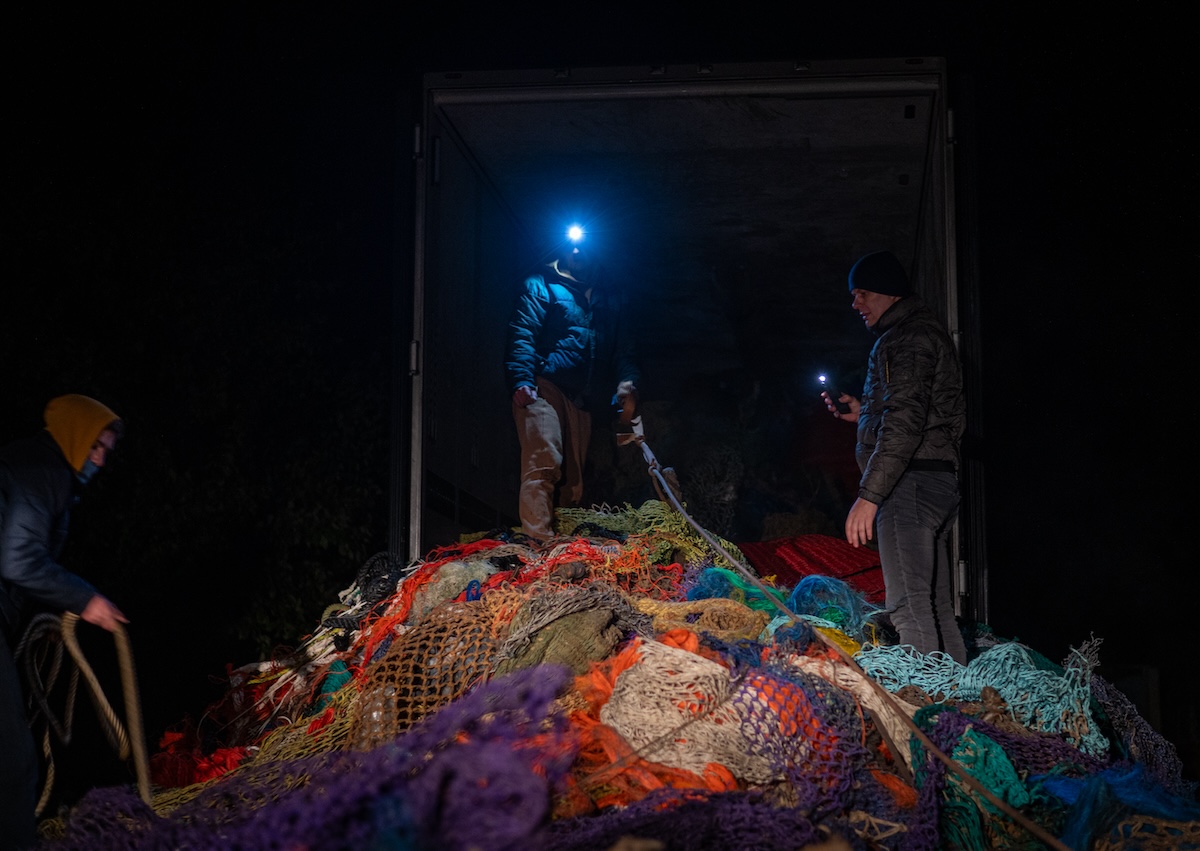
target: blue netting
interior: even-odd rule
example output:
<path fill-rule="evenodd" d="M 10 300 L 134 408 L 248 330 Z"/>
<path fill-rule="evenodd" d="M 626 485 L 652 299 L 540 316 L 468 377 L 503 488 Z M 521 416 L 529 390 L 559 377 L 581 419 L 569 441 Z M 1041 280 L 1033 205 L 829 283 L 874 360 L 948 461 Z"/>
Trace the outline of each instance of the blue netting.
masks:
<path fill-rule="evenodd" d="M 787 604 L 790 611 L 804 615 L 811 615 L 832 624 L 848 635 L 861 638 L 861 632 L 867 616 L 878 609 L 867 602 L 863 595 L 842 580 L 816 574 L 803 577 L 791 592 Z"/>
<path fill-rule="evenodd" d="M 892 692 L 911 684 L 928 694 L 958 701 L 978 701 L 985 687 L 993 687 L 1006 702 L 1017 722 L 1035 731 L 1066 735 L 1082 752 L 1092 755 L 1104 755 L 1109 745 L 1092 714 L 1090 686 L 1092 661 L 1076 650 L 1073 659 L 1078 663 L 1058 673 L 1041 668 L 1024 647 L 1016 643 L 1004 643 L 987 649 L 964 667 L 943 653 L 921 654 L 905 645 L 864 647 L 855 657 L 866 673 Z"/>

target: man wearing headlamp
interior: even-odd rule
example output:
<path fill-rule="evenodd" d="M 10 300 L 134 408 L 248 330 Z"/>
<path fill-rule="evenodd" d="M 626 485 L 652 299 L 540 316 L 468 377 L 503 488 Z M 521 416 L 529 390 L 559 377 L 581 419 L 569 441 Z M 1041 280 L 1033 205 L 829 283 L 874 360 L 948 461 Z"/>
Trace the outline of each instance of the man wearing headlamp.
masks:
<path fill-rule="evenodd" d="M 521 451 L 519 512 L 524 533 L 542 542 L 554 536 L 554 506 L 579 506 L 583 497 L 583 474 L 591 433 L 591 414 L 611 403 L 619 406 L 635 395 L 638 376 L 632 340 L 624 322 L 617 294 L 604 284 L 604 272 L 584 243 L 585 234 L 573 229 L 550 262 L 525 279 L 509 322 L 505 367 Z"/>

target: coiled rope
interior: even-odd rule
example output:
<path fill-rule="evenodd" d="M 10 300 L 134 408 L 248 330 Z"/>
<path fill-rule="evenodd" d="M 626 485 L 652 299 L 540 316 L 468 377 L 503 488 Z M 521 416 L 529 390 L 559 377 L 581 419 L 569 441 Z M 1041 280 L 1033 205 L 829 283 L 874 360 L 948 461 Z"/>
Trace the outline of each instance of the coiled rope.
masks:
<path fill-rule="evenodd" d="M 971 789 L 1047 845 L 1060 851 L 1070 851 L 1069 847 L 988 789 L 958 763 L 936 746 L 920 727 L 900 708 L 892 694 L 884 687 L 867 675 L 848 652 L 819 630 L 813 630 L 819 639 L 864 679 L 931 755 L 940 761 Z M 740 573 L 746 580 L 757 587 L 783 615 L 795 622 L 800 620 L 752 570 L 734 557 L 687 513 L 676 490 L 668 480 L 640 430 L 626 442 L 636 442 L 641 448 L 656 490 L 712 548 Z"/>
<path fill-rule="evenodd" d="M 65 744 L 70 742 L 79 677 L 83 676 L 107 738 L 122 760 L 133 758 L 139 793 L 144 803 L 151 804 L 149 769 L 134 665 L 127 633 L 120 623 L 112 632 L 117 652 L 125 710 L 125 724 L 118 716 L 107 699 L 97 677 L 82 651 L 76 633 L 79 616 L 68 612 L 61 616 L 45 613 L 35 616 L 23 635 L 14 655 L 16 659 L 25 658 L 27 679 L 32 697 L 47 721 L 41 739 L 42 749 L 46 762 L 46 778 L 35 812 L 39 817 L 49 800 L 55 778 L 55 771 L 50 736 L 52 731 Z M 60 720 L 50 706 L 49 697 L 63 671 L 63 651 L 64 647 L 75 664 L 69 674 L 63 716 Z M 44 678 L 41 672 L 48 660 L 49 667 Z"/>

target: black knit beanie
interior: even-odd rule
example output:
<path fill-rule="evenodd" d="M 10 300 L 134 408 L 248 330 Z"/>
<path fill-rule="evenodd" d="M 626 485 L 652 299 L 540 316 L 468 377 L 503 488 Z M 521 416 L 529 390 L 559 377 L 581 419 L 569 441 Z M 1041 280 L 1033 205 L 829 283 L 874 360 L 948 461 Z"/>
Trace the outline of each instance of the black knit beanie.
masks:
<path fill-rule="evenodd" d="M 850 290 L 859 289 L 884 295 L 904 297 L 911 293 L 908 277 L 898 259 L 891 252 L 881 251 L 868 254 L 862 257 L 854 264 L 849 273 L 848 280 Z"/>

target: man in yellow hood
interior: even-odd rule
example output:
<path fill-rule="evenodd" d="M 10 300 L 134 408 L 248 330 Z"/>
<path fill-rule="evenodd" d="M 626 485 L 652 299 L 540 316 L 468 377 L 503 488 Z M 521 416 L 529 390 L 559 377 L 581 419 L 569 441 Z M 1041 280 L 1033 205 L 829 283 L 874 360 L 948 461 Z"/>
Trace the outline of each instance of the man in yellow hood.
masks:
<path fill-rule="evenodd" d="M 57 562 L 67 535 L 70 510 L 78 501 L 83 487 L 105 464 L 124 428 L 121 420 L 111 409 L 90 397 L 73 394 L 51 399 L 44 412 L 45 430 L 33 437 L 12 443 L 0 449 L 0 842 L 18 849 L 35 845 L 35 811 L 38 765 L 12 652 L 29 617 L 37 611 L 74 612 L 84 620 L 111 631 L 127 618 L 89 583 Z"/>

